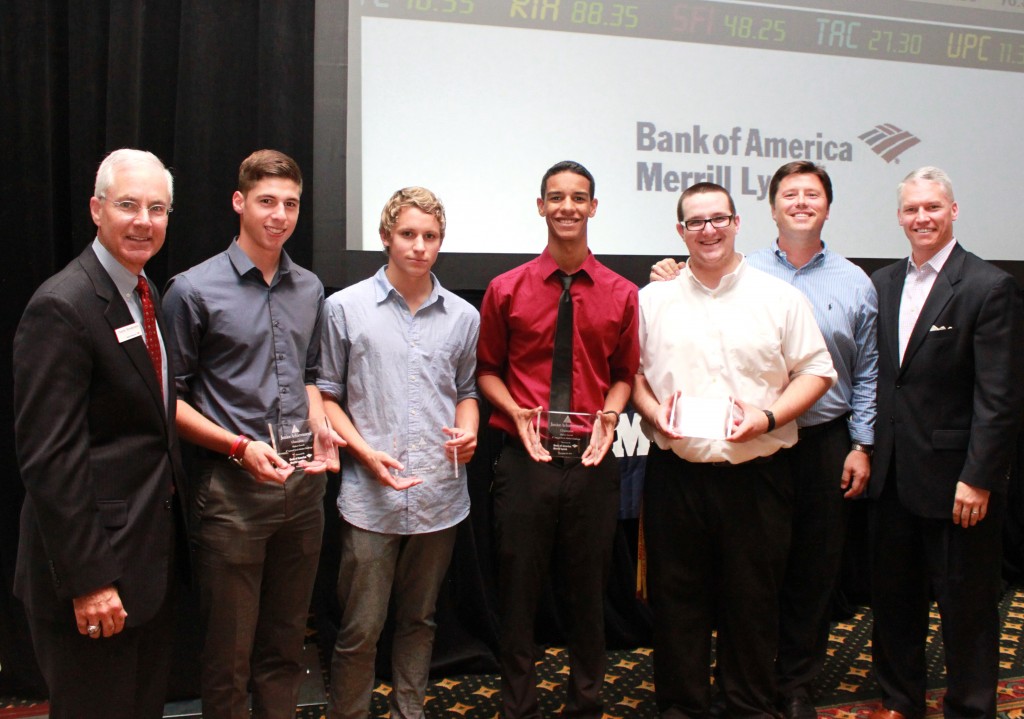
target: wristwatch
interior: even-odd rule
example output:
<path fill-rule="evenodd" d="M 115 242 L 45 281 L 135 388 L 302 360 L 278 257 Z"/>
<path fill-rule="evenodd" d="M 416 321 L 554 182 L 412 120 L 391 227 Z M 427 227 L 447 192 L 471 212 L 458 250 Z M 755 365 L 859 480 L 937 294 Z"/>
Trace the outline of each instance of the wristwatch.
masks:
<path fill-rule="evenodd" d="M 869 445 L 856 442 L 852 442 L 850 447 L 851 451 L 859 451 L 864 453 L 870 458 L 873 454 L 874 449 L 873 445 Z"/>
<path fill-rule="evenodd" d="M 776 426 L 776 422 L 775 417 L 772 411 L 768 409 L 762 409 L 768 420 L 768 427 L 766 431 L 770 432 L 774 430 Z"/>

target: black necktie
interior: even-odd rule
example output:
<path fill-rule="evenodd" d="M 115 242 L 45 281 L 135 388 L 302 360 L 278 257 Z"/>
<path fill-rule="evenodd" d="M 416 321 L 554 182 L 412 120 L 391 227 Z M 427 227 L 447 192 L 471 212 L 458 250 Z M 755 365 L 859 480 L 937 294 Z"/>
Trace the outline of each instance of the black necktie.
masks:
<path fill-rule="evenodd" d="M 559 299 L 552 364 L 549 411 L 570 412 L 572 391 L 573 343 L 573 305 L 570 291 L 570 287 L 575 276 L 559 272 L 558 276 L 564 287 Z"/>

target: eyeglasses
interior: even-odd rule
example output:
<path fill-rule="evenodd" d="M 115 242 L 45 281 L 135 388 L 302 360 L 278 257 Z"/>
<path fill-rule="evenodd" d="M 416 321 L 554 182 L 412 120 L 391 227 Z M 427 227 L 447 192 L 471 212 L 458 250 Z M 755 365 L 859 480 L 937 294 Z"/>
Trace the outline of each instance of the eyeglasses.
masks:
<path fill-rule="evenodd" d="M 687 231 L 698 232 L 703 231 L 706 225 L 709 224 L 714 228 L 723 228 L 730 225 L 735 215 L 721 215 L 705 219 L 692 219 L 686 220 L 681 223 Z"/>
<path fill-rule="evenodd" d="M 119 201 L 111 201 L 111 204 L 119 209 L 124 215 L 132 218 L 137 217 L 143 208 L 139 203 L 131 200 L 123 200 Z M 150 218 L 163 218 L 173 211 L 173 208 L 162 204 L 154 204 L 145 208 Z"/>

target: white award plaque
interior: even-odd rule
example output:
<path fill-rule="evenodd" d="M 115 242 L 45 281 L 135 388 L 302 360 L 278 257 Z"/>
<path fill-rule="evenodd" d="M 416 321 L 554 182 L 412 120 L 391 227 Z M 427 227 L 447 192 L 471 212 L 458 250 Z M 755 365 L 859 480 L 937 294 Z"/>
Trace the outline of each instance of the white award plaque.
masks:
<path fill-rule="evenodd" d="M 738 408 L 730 397 L 720 398 L 694 397 L 674 395 L 669 417 L 669 424 L 678 435 L 687 437 L 711 439 L 727 439 L 732 432 L 734 415 Z"/>

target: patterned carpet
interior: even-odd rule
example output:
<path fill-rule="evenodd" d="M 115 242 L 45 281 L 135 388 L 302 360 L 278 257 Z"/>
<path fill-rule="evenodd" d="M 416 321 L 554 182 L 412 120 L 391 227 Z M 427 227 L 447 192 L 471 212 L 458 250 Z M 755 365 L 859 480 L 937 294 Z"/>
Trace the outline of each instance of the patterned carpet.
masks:
<path fill-rule="evenodd" d="M 866 717 L 877 705 L 879 693 L 870 671 L 871 612 L 865 609 L 849 620 L 833 625 L 826 664 L 815 688 L 815 699 L 821 716 L 848 719 Z M 656 716 L 650 648 L 610 652 L 604 694 L 606 719 L 649 719 Z M 1007 592 L 1000 606 L 1002 622 L 999 718 L 1024 719 L 1024 589 Z M 466 719 L 495 719 L 500 717 L 497 694 L 498 678 L 494 675 L 452 676 L 430 684 L 426 709 L 427 717 L 462 717 Z M 563 706 L 568 669 L 564 648 L 547 648 L 543 661 L 538 666 L 541 707 L 544 716 L 557 716 Z M 941 716 L 941 703 L 945 681 L 938 613 L 933 608 L 928 651 L 929 671 L 928 716 Z M 371 717 L 388 717 L 387 695 L 391 687 L 384 682 L 375 689 L 370 713 Z M 315 719 L 325 717 L 321 707 L 308 707 L 299 716 Z"/>
<path fill-rule="evenodd" d="M 816 685 L 816 702 L 821 716 L 839 719 L 860 719 L 877 706 L 878 689 L 870 673 L 871 615 L 866 610 L 833 626 L 826 665 Z M 607 719 L 649 719 L 656 716 L 650 648 L 610 652 L 604 695 Z M 1024 587 L 1005 595 L 1000 607 L 1002 622 L 999 719 L 1024 719 Z M 496 675 L 469 675 L 450 677 L 432 682 L 428 690 L 426 713 L 429 718 L 495 719 L 499 717 Z M 564 699 L 567 674 L 566 653 L 563 648 L 550 647 L 538 667 L 542 713 L 546 716 L 559 715 Z M 944 677 L 938 615 L 933 611 L 929 641 L 929 717 L 940 716 Z M 42 716 L 46 706 L 12 699 L 0 698 L 0 719 Z M 388 717 L 387 698 L 390 687 L 382 682 L 374 692 L 370 716 Z M 300 708 L 296 716 L 305 719 L 321 719 L 325 716 L 323 704 Z"/>

